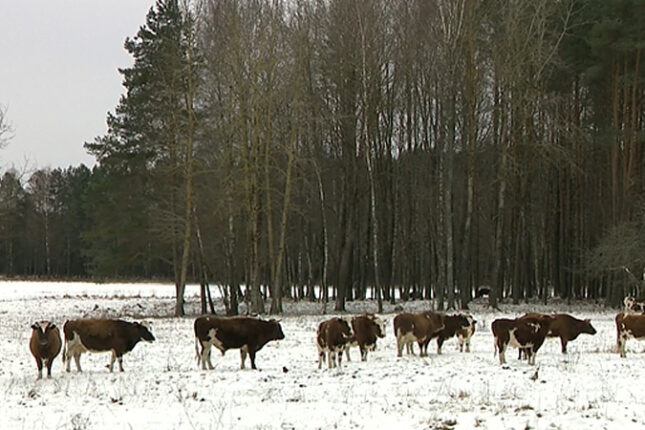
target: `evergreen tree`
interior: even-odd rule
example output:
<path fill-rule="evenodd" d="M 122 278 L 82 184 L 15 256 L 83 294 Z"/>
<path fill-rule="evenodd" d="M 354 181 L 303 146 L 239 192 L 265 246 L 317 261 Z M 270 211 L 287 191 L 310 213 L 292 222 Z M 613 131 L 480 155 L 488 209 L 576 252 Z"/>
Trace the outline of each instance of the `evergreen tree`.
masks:
<path fill-rule="evenodd" d="M 4 174 L 0 180 L 0 255 L 4 256 L 0 259 L 4 264 L 1 268 L 2 272 L 10 276 L 15 273 L 16 255 L 20 237 L 24 229 L 24 216 L 26 194 L 15 171 L 9 170 Z"/>
<path fill-rule="evenodd" d="M 166 249 L 170 250 L 154 257 L 171 264 L 177 291 L 177 315 L 183 315 L 183 295 L 187 261 L 184 250 L 190 243 L 185 241 L 186 233 L 190 236 L 190 196 L 192 192 L 188 186 L 192 171 L 187 169 L 192 159 L 192 142 L 195 124 L 192 106 L 197 78 L 194 21 L 186 1 L 181 4 L 176 0 L 158 0 L 148 13 L 145 25 L 140 28 L 136 36 L 125 41 L 125 48 L 134 58 L 134 66 L 121 70 L 126 91 L 114 113 L 108 115 L 108 134 L 85 146 L 100 162 L 101 180 L 96 184 L 112 197 L 104 200 L 94 198 L 97 213 L 120 212 L 113 221 L 98 215 L 102 226 L 88 233 L 90 255 L 102 258 L 93 258 L 94 271 L 101 272 L 105 269 L 100 266 L 114 260 L 129 259 L 118 246 L 96 250 L 97 246 L 106 241 L 130 242 L 131 257 L 148 254 L 147 249 Z M 124 229 L 125 225 L 142 229 L 136 234 L 130 237 Z M 137 226 L 130 225 L 136 218 L 142 222 Z M 121 216 L 130 221 L 122 224 Z"/>

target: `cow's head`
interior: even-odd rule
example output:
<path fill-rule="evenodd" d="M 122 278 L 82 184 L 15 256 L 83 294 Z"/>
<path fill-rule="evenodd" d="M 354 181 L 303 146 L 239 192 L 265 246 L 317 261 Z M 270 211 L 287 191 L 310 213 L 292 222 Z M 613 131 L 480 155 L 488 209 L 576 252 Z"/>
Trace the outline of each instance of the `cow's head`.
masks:
<path fill-rule="evenodd" d="M 271 319 L 268 321 L 272 327 L 271 338 L 273 340 L 280 340 L 285 338 L 285 336 L 283 332 L 280 324 L 280 320 Z"/>
<path fill-rule="evenodd" d="M 583 322 L 582 328 L 581 332 L 586 334 L 595 335 L 597 332 L 590 322 L 590 319 L 585 319 Z"/>
<path fill-rule="evenodd" d="M 30 325 L 33 331 L 32 336 L 37 335 L 39 344 L 43 346 L 47 345 L 49 341 L 48 337 L 48 333 L 55 329 L 56 329 L 56 325 L 48 321 L 38 321 Z"/>
<path fill-rule="evenodd" d="M 342 337 L 346 340 L 348 341 L 352 341 L 354 334 L 349 321 L 348 322 L 347 318 L 341 317 L 336 318 L 337 322 L 338 321 L 341 332 Z"/>
<path fill-rule="evenodd" d="M 386 321 L 385 321 L 374 314 L 370 313 L 365 313 L 364 315 L 367 319 L 367 320 L 371 322 L 372 330 L 375 335 L 380 338 L 384 338 L 386 333 Z"/>
<path fill-rule="evenodd" d="M 457 314 L 456 316 L 455 314 L 457 324 L 456 325 L 456 330 L 463 330 L 467 329 L 471 327 L 471 323 L 472 317 L 469 319 L 467 315 L 461 314 Z"/>
<path fill-rule="evenodd" d="M 155 337 L 153 335 L 147 327 L 135 321 L 135 325 L 140 338 L 142 340 L 149 342 L 155 341 Z"/>

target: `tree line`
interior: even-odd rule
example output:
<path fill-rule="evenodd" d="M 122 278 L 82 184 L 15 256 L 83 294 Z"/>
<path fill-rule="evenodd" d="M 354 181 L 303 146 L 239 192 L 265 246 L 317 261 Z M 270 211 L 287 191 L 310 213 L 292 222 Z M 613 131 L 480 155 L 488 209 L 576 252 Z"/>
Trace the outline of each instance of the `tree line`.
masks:
<path fill-rule="evenodd" d="M 489 288 L 492 307 L 502 299 L 586 298 L 617 305 L 627 293 L 639 294 L 645 253 L 641 232 L 645 223 L 642 66 L 645 2 L 634 0 L 535 0 L 295 0 L 157 0 L 137 34 L 124 42 L 135 63 L 121 71 L 125 93 L 107 119 L 109 132 L 84 145 L 97 161 L 95 168 L 42 169 L 25 178 L 10 169 L 0 181 L 0 271 L 9 276 L 172 278 L 177 290 L 176 315 L 183 315 L 183 292 L 187 282 L 201 283 L 205 311 L 209 284 L 220 287 L 228 313 L 237 313 L 240 301 L 247 300 L 253 313 L 281 312 L 283 298 L 329 301 L 340 312 L 348 299 L 375 298 L 380 311 L 384 300 L 434 299 L 438 309 L 467 307 L 478 287 Z"/>

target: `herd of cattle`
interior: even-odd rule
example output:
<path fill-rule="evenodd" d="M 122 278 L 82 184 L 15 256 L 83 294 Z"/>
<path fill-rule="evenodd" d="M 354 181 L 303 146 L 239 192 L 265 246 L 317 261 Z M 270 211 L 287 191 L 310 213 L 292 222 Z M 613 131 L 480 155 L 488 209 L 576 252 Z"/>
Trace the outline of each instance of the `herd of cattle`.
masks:
<path fill-rule="evenodd" d="M 118 360 L 119 370 L 123 372 L 122 357 L 141 341 L 153 342 L 155 338 L 147 327 L 139 323 L 113 319 L 78 319 L 65 322 L 63 327 L 64 347 L 57 326 L 49 321 L 38 321 L 31 326 L 30 348 L 38 366 L 38 379 L 42 378 L 43 367 L 47 368 L 47 377 L 51 377 L 51 368 L 54 360 L 63 348 L 62 359 L 69 373 L 73 357 L 77 370 L 81 373 L 80 356 L 86 352 L 111 352 L 109 371 L 113 371 L 114 363 Z M 251 368 L 256 369 L 256 353 L 270 341 L 285 339 L 279 320 L 248 317 L 226 317 L 204 316 L 196 318 L 194 325 L 196 359 L 203 369 L 213 369 L 211 358 L 211 347 L 215 347 L 223 354 L 230 349 L 240 349 L 241 367 L 244 370 L 247 354 L 250 358 Z M 493 321 L 491 327 L 494 338 L 494 348 L 501 364 L 505 364 L 505 353 L 509 345 L 519 349 L 519 358 L 526 358 L 529 364 L 535 364 L 535 355 L 547 337 L 560 337 L 562 353 L 566 353 L 567 343 L 584 333 L 592 335 L 597 332 L 588 319 L 581 320 L 567 314 L 528 313 L 516 319 L 499 318 Z M 438 355 L 445 340 L 456 336 L 460 351 L 470 352 L 470 340 L 475 331 L 476 322 L 470 314 L 449 315 L 432 311 L 412 313 L 399 313 L 392 319 L 397 348 L 397 356 L 401 358 L 404 346 L 408 354 L 414 354 L 413 345 L 418 343 L 420 356 L 427 356 L 428 345 L 432 339 L 436 339 Z M 329 368 L 341 366 L 343 354 L 350 360 L 349 349 L 358 346 L 362 361 L 367 360 L 368 351 L 375 350 L 377 339 L 385 337 L 385 322 L 376 315 L 367 313 L 359 316 L 331 318 L 320 323 L 316 333 L 319 370 L 326 359 Z M 624 301 L 625 311 L 616 314 L 617 350 L 625 358 L 625 343 L 629 338 L 645 339 L 645 302 L 627 296 Z"/>

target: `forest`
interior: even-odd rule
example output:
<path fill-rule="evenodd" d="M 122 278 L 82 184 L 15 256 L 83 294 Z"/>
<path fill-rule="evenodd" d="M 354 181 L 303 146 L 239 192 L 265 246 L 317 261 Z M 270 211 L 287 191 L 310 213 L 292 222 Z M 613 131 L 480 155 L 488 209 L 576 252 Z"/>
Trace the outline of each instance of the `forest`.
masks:
<path fill-rule="evenodd" d="M 122 69 L 124 94 L 107 117 L 108 133 L 82 144 L 97 164 L 22 172 L 10 168 L 0 173 L 0 277 L 56 279 L 166 279 L 176 284 L 176 315 L 183 315 L 185 283 L 201 283 L 205 312 L 209 287 L 219 289 L 229 314 L 237 314 L 239 302 L 246 300 L 254 313 L 281 313 L 283 300 L 321 300 L 341 312 L 349 300 L 373 298 L 381 310 L 383 301 L 433 299 L 438 309 L 467 308 L 478 288 L 488 288 L 491 307 L 504 300 L 590 299 L 616 307 L 626 294 L 640 295 L 645 261 L 645 171 L 642 49 L 645 35 L 645 0 L 200 0 L 157 0 L 137 33 L 125 41 L 124 48 L 134 59 L 131 67 Z M 8 142 L 10 112 L 0 109 L 0 145 Z"/>

